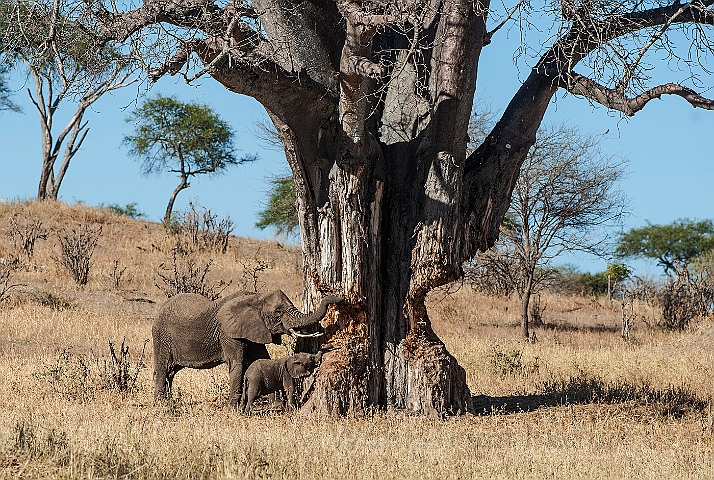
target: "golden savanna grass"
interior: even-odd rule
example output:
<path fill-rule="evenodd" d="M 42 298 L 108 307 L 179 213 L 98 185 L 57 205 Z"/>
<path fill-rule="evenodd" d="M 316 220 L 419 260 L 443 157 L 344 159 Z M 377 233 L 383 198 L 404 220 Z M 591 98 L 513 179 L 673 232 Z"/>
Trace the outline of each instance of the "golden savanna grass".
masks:
<path fill-rule="evenodd" d="M 169 260 L 174 239 L 158 224 L 121 217 L 104 210 L 52 202 L 0 204 L 0 258 L 12 254 L 9 218 L 39 218 L 50 232 L 46 240 L 38 240 L 34 256 L 15 271 L 11 281 L 21 284 L 0 307 L 0 478 L 8 478 L 374 478 L 504 478 L 714 478 L 714 442 L 711 407 L 714 342 L 709 321 L 703 319 L 687 332 L 669 333 L 636 323 L 628 343 L 619 337 L 619 308 L 602 299 L 546 296 L 545 325 L 536 329 L 537 343 L 520 342 L 516 301 L 478 295 L 465 286 L 454 293 L 434 292 L 428 305 L 434 328 L 466 370 L 477 413 L 440 421 L 382 413 L 356 418 L 319 418 L 277 413 L 247 418 L 224 410 L 228 379 L 224 366 L 208 371 L 185 370 L 177 374 L 173 401 L 154 406 L 150 342 L 133 392 L 123 394 L 107 388 L 102 376 L 109 355 L 108 342 L 128 345 L 134 367 L 146 338 L 150 338 L 151 319 L 165 296 L 154 284 L 158 265 Z M 201 253 L 203 261 L 213 258 L 208 282 L 233 281 L 227 292 L 245 286 L 257 261 L 266 262 L 270 267 L 257 273 L 260 289 L 282 288 L 299 306 L 301 291 L 301 255 L 294 247 L 232 237 L 227 254 Z M 87 286 L 79 288 L 58 264 L 57 232 L 82 224 L 102 228 Z M 124 271 L 116 290 L 111 274 L 115 260 Z M 285 355 L 285 347 L 274 347 L 273 355 Z"/>

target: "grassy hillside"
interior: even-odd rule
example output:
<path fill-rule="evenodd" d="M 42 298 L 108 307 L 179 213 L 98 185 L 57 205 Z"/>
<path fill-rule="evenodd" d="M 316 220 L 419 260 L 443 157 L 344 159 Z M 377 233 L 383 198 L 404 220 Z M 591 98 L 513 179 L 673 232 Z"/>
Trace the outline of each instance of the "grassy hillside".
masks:
<path fill-rule="evenodd" d="M 122 341 L 128 348 L 129 377 L 134 376 L 155 310 L 167 296 L 156 286 L 161 264 L 170 265 L 177 239 L 158 224 L 118 216 L 108 211 L 54 202 L 0 204 L 0 258 L 7 259 L 17 250 L 17 231 L 40 220 L 47 238 L 37 240 L 32 258 L 24 258 L 7 284 L 18 284 L 0 305 L 0 478 L 355 478 L 714 478 L 714 421 L 711 404 L 714 370 L 714 339 L 709 322 L 701 322 L 685 333 L 667 333 L 636 322 L 629 343 L 619 337 L 619 307 L 604 300 L 543 296 L 545 326 L 536 328 L 537 343 L 520 342 L 516 301 L 479 296 L 465 286 L 451 293 L 440 291 L 432 293 L 428 307 L 436 330 L 467 372 L 477 414 L 438 421 L 380 413 L 364 418 L 325 419 L 277 413 L 247 418 L 224 409 L 228 386 L 226 368 L 179 372 L 174 383 L 175 397 L 170 404 L 152 404 L 152 352 L 148 342 L 133 390 L 121 393 L 115 388 L 121 376 L 114 368 L 109 341 L 119 358 Z M 192 258 L 200 268 L 212 260 L 206 283 L 232 282 L 224 293 L 257 285 L 262 290 L 281 288 L 299 305 L 301 292 L 301 256 L 298 250 L 270 242 L 231 237 L 226 253 L 196 252 Z M 102 226 L 87 284 L 80 287 L 60 265 L 60 237 L 85 224 L 94 233 Z M 281 357 L 289 349 L 277 345 L 270 353 Z"/>

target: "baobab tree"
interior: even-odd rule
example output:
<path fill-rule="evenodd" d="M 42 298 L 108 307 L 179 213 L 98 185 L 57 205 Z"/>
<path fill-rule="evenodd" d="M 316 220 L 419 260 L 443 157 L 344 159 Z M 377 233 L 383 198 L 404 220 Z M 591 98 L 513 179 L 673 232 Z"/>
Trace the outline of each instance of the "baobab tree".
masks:
<path fill-rule="evenodd" d="M 347 299 L 332 311 L 327 353 L 305 409 L 336 414 L 376 407 L 429 415 L 466 411 L 471 401 L 464 371 L 432 330 L 424 299 L 431 290 L 461 277 L 463 262 L 494 244 L 521 166 L 553 96 L 562 89 L 630 116 L 642 110 L 651 99 L 674 94 L 696 107 L 714 109 L 714 103 L 684 84 L 648 85 L 650 51 L 676 59 L 680 47 L 690 70 L 710 58 L 714 0 L 688 2 L 650 0 L 547 2 L 537 11 L 525 0 L 500 14 L 491 10 L 490 0 L 377 1 L 363 0 L 248 0 L 244 3 L 197 0 L 149 0 L 129 5 L 101 0 L 86 0 L 85 28 L 110 42 L 132 45 L 140 53 L 155 80 L 165 74 L 184 76 L 189 82 L 206 73 L 233 92 L 251 96 L 264 106 L 281 139 L 295 182 L 303 249 L 306 308 L 313 307 L 323 293 L 341 294 Z M 531 47 L 543 51 L 494 127 L 474 152 L 467 155 L 467 134 L 482 47 L 498 40 L 497 28 L 515 20 L 524 30 L 550 16 L 553 26 L 538 24 L 538 31 L 552 34 Z M 687 70 L 685 78 L 697 78 Z"/>

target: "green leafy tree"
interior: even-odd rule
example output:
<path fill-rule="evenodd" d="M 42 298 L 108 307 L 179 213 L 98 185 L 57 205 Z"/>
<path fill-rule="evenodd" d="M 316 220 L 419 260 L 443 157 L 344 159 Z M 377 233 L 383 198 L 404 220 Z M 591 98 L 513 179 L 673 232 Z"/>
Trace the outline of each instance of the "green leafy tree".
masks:
<path fill-rule="evenodd" d="M 276 235 L 280 236 L 284 235 L 287 237 L 293 234 L 299 223 L 295 203 L 296 197 L 294 180 L 292 176 L 274 178 L 271 182 L 271 188 L 266 208 L 258 213 L 258 221 L 255 225 L 261 229 L 272 227 L 276 229 Z"/>
<path fill-rule="evenodd" d="M 714 225 L 711 220 L 694 221 L 686 218 L 677 220 L 667 225 L 655 225 L 649 224 L 645 227 L 635 228 L 621 235 L 615 253 L 619 258 L 644 258 L 656 260 L 658 264 L 664 268 L 666 274 L 676 272 L 676 263 L 687 265 L 694 259 L 714 248 Z"/>
<path fill-rule="evenodd" d="M 608 265 L 605 271 L 602 275 L 607 281 L 607 287 L 608 299 L 611 299 L 613 291 L 619 283 L 628 278 L 632 274 L 632 269 L 628 266 L 622 263 L 615 262 Z"/>
<path fill-rule="evenodd" d="M 146 100 L 141 107 L 132 112 L 126 121 L 135 123 L 134 133 L 124 137 L 123 144 L 130 146 L 129 155 L 142 161 L 142 171 L 144 175 L 157 174 L 167 170 L 178 175 L 181 181 L 170 196 L 163 222 L 169 224 L 175 200 L 179 192 L 190 186 L 189 178 L 199 175 L 223 173 L 228 166 L 256 160 L 256 155 L 250 155 L 238 159 L 234 153 L 234 132 L 227 122 L 223 120 L 207 105 L 180 102 L 175 96 L 167 97 L 159 95 L 154 98 Z"/>
<path fill-rule="evenodd" d="M 102 204 L 98 208 L 105 208 L 115 214 L 121 216 L 125 216 L 134 219 L 139 219 L 145 217 L 144 213 L 140 212 L 138 208 L 138 205 L 135 201 L 124 206 L 117 204 L 110 204 L 106 205 Z"/>

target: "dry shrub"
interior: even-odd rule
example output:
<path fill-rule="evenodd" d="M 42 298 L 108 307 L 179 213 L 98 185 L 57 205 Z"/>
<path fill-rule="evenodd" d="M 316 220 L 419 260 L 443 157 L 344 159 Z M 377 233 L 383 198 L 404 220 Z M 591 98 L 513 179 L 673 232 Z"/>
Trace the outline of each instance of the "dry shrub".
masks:
<path fill-rule="evenodd" d="M 169 227 L 169 231 L 175 234 L 183 236 L 191 247 L 196 250 L 202 252 L 226 253 L 230 236 L 235 226 L 228 216 L 223 219 L 219 219 L 218 215 L 212 213 L 209 209 L 189 203 L 189 208 L 178 216 L 178 221 L 174 223 Z"/>
<path fill-rule="evenodd" d="M 62 296 L 43 289 L 38 289 L 34 290 L 31 290 L 26 293 L 26 298 L 32 302 L 39 305 L 50 308 L 50 309 L 60 311 L 71 309 L 75 306 L 74 302 Z"/>
<path fill-rule="evenodd" d="M 169 298 L 180 293 L 193 293 L 201 295 L 215 301 L 227 287 L 232 283 L 221 280 L 213 284 L 209 284 L 206 278 L 212 263 L 212 259 L 205 263 L 198 260 L 194 254 L 187 252 L 179 246 L 175 246 L 172 252 L 171 266 L 161 262 L 156 273 L 155 285 Z"/>
<path fill-rule="evenodd" d="M 115 290 L 119 290 L 120 284 L 122 277 L 126 270 L 126 266 L 120 268 L 118 260 L 114 260 L 111 268 L 108 272 L 108 275 L 111 281 L 112 286 Z"/>
<path fill-rule="evenodd" d="M 0 303 L 7 299 L 11 290 L 22 286 L 26 286 L 25 284 L 15 283 L 12 278 L 15 271 L 19 264 L 18 258 L 9 258 L 11 259 L 0 258 Z"/>
<path fill-rule="evenodd" d="M 86 355 L 79 353 L 74 353 L 70 347 L 60 350 L 52 363 L 43 363 L 43 368 L 34 374 L 35 379 L 46 380 L 53 392 L 68 399 L 82 401 L 86 402 L 93 398 L 95 389 L 92 383 L 90 363 Z"/>
<path fill-rule="evenodd" d="M 32 217 L 18 213 L 14 213 L 10 218 L 9 223 L 9 234 L 12 244 L 17 256 L 24 256 L 29 263 L 33 256 L 36 242 L 41 239 L 46 240 L 49 232 L 43 227 L 43 223 L 41 219 Z"/>
<path fill-rule="evenodd" d="M 62 228 L 58 236 L 61 253 L 59 257 L 55 258 L 57 264 L 66 269 L 78 285 L 86 285 L 88 281 L 90 269 L 92 265 L 91 258 L 102 231 L 101 226 L 95 231 L 86 224 L 82 224 L 78 229 L 72 229 L 69 233 L 66 229 Z"/>
<path fill-rule="evenodd" d="M 523 350 L 519 349 L 513 349 L 510 351 L 504 351 L 502 347 L 498 344 L 491 345 L 491 352 L 487 355 L 494 370 L 504 377 L 508 375 L 522 375 L 526 376 L 537 373 L 540 367 L 539 359 L 536 355 L 533 360 L 528 362 L 523 359 Z"/>
<path fill-rule="evenodd" d="M 714 277 L 710 266 L 706 266 L 697 272 L 691 272 L 687 265 L 677 264 L 675 268 L 675 276 L 669 276 L 660 290 L 657 297 L 662 310 L 663 323 L 666 328 L 680 330 L 686 329 L 694 318 L 707 316 L 714 307 Z"/>
<path fill-rule="evenodd" d="M 146 346 L 149 340 L 145 340 L 136 362 L 132 361 L 129 347 L 123 339 L 117 353 L 115 345 L 110 339 L 108 343 L 109 355 L 99 357 L 95 355 L 93 362 L 85 353 L 77 353 L 70 347 L 60 349 L 53 360 L 48 363 L 43 362 L 43 367 L 32 375 L 37 379 L 46 381 L 50 386 L 53 392 L 62 396 L 66 399 L 86 402 L 95 399 L 97 390 L 111 390 L 125 395 L 136 391 L 137 380 L 140 373 L 146 365 L 144 361 Z"/>
<path fill-rule="evenodd" d="M 144 362 L 145 350 L 149 339 L 145 340 L 141 351 L 136 362 L 132 363 L 128 345 L 125 344 L 126 339 L 123 339 L 117 355 L 114 343 L 110 340 L 108 341 L 109 353 L 109 357 L 102 360 L 96 359 L 97 368 L 99 372 L 100 384 L 102 387 L 124 393 L 131 392 L 135 390 L 138 377 L 140 372 L 146 365 Z"/>
<path fill-rule="evenodd" d="M 243 257 L 239 258 L 236 254 L 236 261 L 243 267 L 242 280 L 242 289 L 248 291 L 257 292 L 265 286 L 264 282 L 259 281 L 259 275 L 263 272 L 274 267 L 274 262 L 272 262 L 260 255 L 260 247 L 258 247 L 252 257 Z"/>

